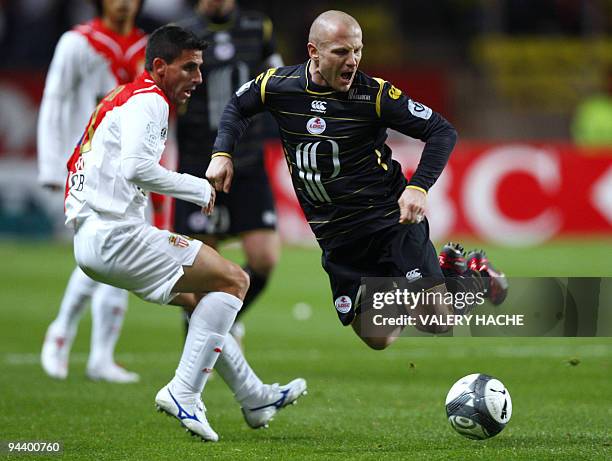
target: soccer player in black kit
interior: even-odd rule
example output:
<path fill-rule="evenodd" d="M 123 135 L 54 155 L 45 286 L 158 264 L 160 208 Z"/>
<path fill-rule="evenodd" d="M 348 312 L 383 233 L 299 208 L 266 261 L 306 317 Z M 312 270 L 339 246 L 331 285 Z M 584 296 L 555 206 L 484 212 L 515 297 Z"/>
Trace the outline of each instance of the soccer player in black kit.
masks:
<path fill-rule="evenodd" d="M 373 316 L 373 310 L 360 310 L 358 295 L 362 277 L 405 277 L 409 279 L 427 278 L 441 281 L 432 290 L 446 292 L 443 275 L 479 281 L 493 303 L 501 303 L 507 290 L 506 279 L 492 267 L 482 252 L 474 252 L 466 258 L 460 245 L 446 245 L 439 259 L 429 237 L 428 221 L 424 216 L 427 192 L 442 172 L 456 141 L 456 131 L 444 118 L 426 106 L 411 99 L 390 83 L 357 71 L 363 48 L 361 28 L 354 18 L 340 11 L 327 11 L 316 18 L 310 29 L 308 48 L 310 58 L 305 64 L 270 69 L 239 89 L 224 111 L 207 174 L 215 189 L 229 191 L 233 175 L 232 160 L 236 144 L 248 126 L 248 118 L 267 109 L 278 122 L 285 155 L 299 202 L 322 250 L 322 264 L 329 276 L 336 309 L 341 323 L 351 326 L 364 342 L 374 349 L 384 349 L 395 340 L 402 327 L 390 327 L 374 338 L 362 331 L 362 321 Z M 404 177 L 399 164 L 391 158 L 391 150 L 385 144 L 387 127 L 424 141 L 425 145 L 418 167 L 410 179 Z M 441 303 L 430 307 L 429 313 L 443 315 L 452 313 L 452 306 Z"/>
<path fill-rule="evenodd" d="M 236 90 L 263 70 L 282 65 L 282 60 L 276 49 L 271 20 L 261 13 L 241 10 L 233 0 L 199 0 L 194 16 L 178 23 L 210 44 L 208 53 L 201 69 L 205 83 L 195 90 L 187 106 L 178 112 L 177 133 L 179 153 L 178 171 L 200 176 L 206 171 L 223 109 Z M 265 118 L 256 117 L 235 151 L 235 182 L 231 193 L 218 195 L 213 213 L 210 217 L 204 216 L 198 207 L 183 201 L 177 201 L 175 205 L 174 228 L 177 232 L 195 237 L 216 248 L 220 240 L 230 236 L 240 236 L 247 262 L 245 270 L 250 275 L 250 287 L 238 319 L 265 287 L 269 276 L 279 258 L 280 242 L 276 229 L 276 216 L 273 198 L 263 162 L 263 139 Z M 231 332 L 239 341 L 243 334 L 243 325 L 237 321 Z"/>

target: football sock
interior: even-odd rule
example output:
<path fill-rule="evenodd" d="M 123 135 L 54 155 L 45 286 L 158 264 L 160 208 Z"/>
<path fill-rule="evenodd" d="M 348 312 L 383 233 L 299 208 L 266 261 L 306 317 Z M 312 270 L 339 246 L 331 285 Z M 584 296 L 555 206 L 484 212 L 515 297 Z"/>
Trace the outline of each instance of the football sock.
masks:
<path fill-rule="evenodd" d="M 215 366 L 215 369 L 226 383 L 235 396 L 236 400 L 240 402 L 260 389 L 263 384 L 247 362 L 240 347 L 232 335 L 227 335 L 222 352 Z"/>
<path fill-rule="evenodd" d="M 250 278 L 250 282 L 249 289 L 247 293 L 243 302 L 243 306 L 236 318 L 239 319 L 266 287 L 269 277 L 268 275 L 263 275 L 254 271 L 248 264 L 242 268 L 248 274 Z"/>
<path fill-rule="evenodd" d="M 74 336 L 78 325 L 78 322 L 84 310 L 86 303 L 93 293 L 98 283 L 93 280 L 89 277 L 77 266 L 72 273 L 65 290 L 58 314 L 52 325 L 54 334 L 61 336 Z"/>
<path fill-rule="evenodd" d="M 109 285 L 103 284 L 99 284 L 95 290 L 92 297 L 92 327 L 91 344 L 88 367 L 92 368 L 99 367 L 114 363 L 114 352 L 116 344 L 120 334 L 128 304 L 128 291 Z"/>
<path fill-rule="evenodd" d="M 212 292 L 203 297 L 193 312 L 189 324 L 189 329 L 180 361 L 170 385 L 177 398 L 189 398 L 201 393 L 212 370 L 222 350 L 224 342 L 229 331 L 242 304 L 241 300 L 234 296 L 223 292 Z"/>

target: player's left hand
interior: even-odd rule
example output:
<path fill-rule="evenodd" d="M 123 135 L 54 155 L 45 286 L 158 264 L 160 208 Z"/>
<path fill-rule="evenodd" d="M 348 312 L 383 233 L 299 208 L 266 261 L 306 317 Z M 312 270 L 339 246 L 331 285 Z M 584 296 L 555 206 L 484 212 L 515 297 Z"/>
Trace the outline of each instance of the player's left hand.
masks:
<path fill-rule="evenodd" d="M 416 189 L 406 188 L 400 197 L 398 203 L 400 210 L 400 216 L 399 223 L 402 224 L 420 223 L 424 218 L 427 197 L 425 193 Z"/>
<path fill-rule="evenodd" d="M 211 193 L 210 198 L 208 204 L 204 207 L 202 207 L 202 211 L 205 215 L 210 216 L 212 213 L 214 207 L 216 195 L 215 187 L 211 187 Z"/>
<path fill-rule="evenodd" d="M 206 172 L 206 177 L 216 191 L 222 191 L 229 194 L 231 184 L 233 177 L 233 163 L 231 158 L 224 156 L 218 156 L 211 159 L 210 163 Z"/>

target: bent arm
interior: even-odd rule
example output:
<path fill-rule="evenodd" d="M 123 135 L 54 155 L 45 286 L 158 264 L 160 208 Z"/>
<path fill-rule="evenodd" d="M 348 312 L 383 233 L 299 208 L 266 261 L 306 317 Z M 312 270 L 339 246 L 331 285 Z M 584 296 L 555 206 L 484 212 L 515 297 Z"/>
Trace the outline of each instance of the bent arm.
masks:
<path fill-rule="evenodd" d="M 426 192 L 433 186 L 445 167 L 457 140 L 457 133 L 453 126 L 443 117 L 426 106 L 409 98 L 386 81 L 383 88 L 381 119 L 386 126 L 414 138 L 424 141 L 425 145 L 417 168 L 408 183 Z"/>
<path fill-rule="evenodd" d="M 121 172 L 126 179 L 145 190 L 167 195 L 196 204 L 203 207 L 207 206 L 211 198 L 211 186 L 207 180 L 187 174 L 170 171 L 159 164 L 165 141 L 161 136 L 162 131 L 166 128 L 168 117 L 168 106 L 161 96 L 154 93 L 148 93 L 133 97 L 127 104 L 121 119 Z"/>

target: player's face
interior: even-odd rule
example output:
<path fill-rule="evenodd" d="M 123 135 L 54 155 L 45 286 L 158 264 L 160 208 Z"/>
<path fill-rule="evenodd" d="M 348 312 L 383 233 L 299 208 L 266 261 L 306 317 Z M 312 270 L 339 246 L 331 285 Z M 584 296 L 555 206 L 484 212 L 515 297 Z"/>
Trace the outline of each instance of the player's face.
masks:
<path fill-rule="evenodd" d="M 363 46 L 361 30 L 358 28 L 349 28 L 343 33 L 338 33 L 330 40 L 323 43 L 318 50 L 318 71 L 326 82 L 329 87 L 336 91 L 344 92 L 348 91 L 352 83 L 361 59 Z"/>
<path fill-rule="evenodd" d="M 208 17 L 221 17 L 225 16 L 233 10 L 235 6 L 235 0 L 200 0 L 198 6 L 198 10 L 202 13 Z"/>
<path fill-rule="evenodd" d="M 203 62 L 201 50 L 183 50 L 180 56 L 170 63 L 164 66 L 160 73 L 162 89 L 172 104 L 177 105 L 183 104 L 190 98 L 193 91 L 198 85 L 202 83 L 202 75 L 200 71 L 200 67 Z"/>
<path fill-rule="evenodd" d="M 103 8 L 104 16 L 114 21 L 120 22 L 133 21 L 139 8 L 140 0 L 103 0 Z"/>

